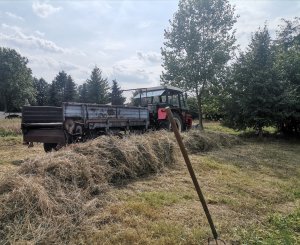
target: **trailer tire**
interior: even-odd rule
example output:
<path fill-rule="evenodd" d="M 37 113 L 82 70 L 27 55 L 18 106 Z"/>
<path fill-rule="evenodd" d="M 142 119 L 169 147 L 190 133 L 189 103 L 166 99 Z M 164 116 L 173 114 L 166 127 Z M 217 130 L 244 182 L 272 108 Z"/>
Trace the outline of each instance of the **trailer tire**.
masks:
<path fill-rule="evenodd" d="M 183 126 L 182 121 L 180 117 L 176 112 L 175 114 L 174 112 L 173 117 L 176 123 L 177 127 L 180 133 L 183 129 Z M 165 121 L 161 121 L 160 124 L 159 128 L 162 129 L 171 130 L 169 131 L 173 130 L 171 128 L 171 122 L 170 124 L 169 120 L 163 120 Z"/>
<path fill-rule="evenodd" d="M 51 150 L 56 150 L 57 143 L 44 143 L 43 147 L 44 145 L 44 151 L 47 153 L 53 151 Z"/>

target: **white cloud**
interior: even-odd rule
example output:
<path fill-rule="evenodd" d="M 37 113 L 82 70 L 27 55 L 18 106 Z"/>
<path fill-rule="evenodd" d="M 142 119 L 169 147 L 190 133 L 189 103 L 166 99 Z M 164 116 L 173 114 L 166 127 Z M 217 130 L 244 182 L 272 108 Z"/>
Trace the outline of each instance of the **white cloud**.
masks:
<path fill-rule="evenodd" d="M 272 38 L 275 37 L 275 33 L 281 18 L 287 18 L 289 19 L 294 16 L 298 16 L 300 8 L 300 3 L 296 4 L 296 1 L 273 1 L 265 0 L 255 1 L 251 1 L 231 0 L 232 3 L 236 5 L 236 13 L 240 15 L 235 26 L 237 30 L 236 37 L 237 37 L 237 41 L 241 46 L 242 51 L 249 43 L 251 38 L 251 34 L 257 31 L 259 27 L 263 27 L 266 23 L 269 30 Z"/>
<path fill-rule="evenodd" d="M 111 69 L 105 69 L 109 71 L 110 75 L 108 76 L 111 78 L 116 78 L 124 88 L 128 88 L 129 83 L 131 88 L 134 84 L 134 86 L 139 87 L 147 87 L 156 86 L 160 84 L 160 75 L 162 69 L 160 63 L 156 60 L 161 57 L 158 53 L 154 52 L 143 52 L 139 51 L 136 55 L 119 61 L 114 64 Z"/>
<path fill-rule="evenodd" d="M 45 33 L 41 32 L 37 30 L 36 29 L 35 33 L 40 36 L 42 37 L 45 36 Z"/>
<path fill-rule="evenodd" d="M 125 49 L 125 45 L 124 43 L 119 41 L 108 40 L 103 43 L 103 49 L 107 51 L 118 51 L 123 49 L 124 47 Z"/>
<path fill-rule="evenodd" d="M 86 10 L 90 12 L 94 11 L 98 14 L 102 14 L 101 15 L 109 13 L 109 12 L 112 8 L 111 4 L 109 2 L 105 1 L 70 1 L 69 4 L 69 8 L 71 8 L 75 10 L 86 11 Z"/>
<path fill-rule="evenodd" d="M 55 7 L 50 4 L 45 2 L 43 3 L 38 2 L 34 2 L 32 5 L 33 12 L 37 15 L 42 18 L 46 18 L 51 15 L 58 12 L 63 8 L 59 7 Z"/>
<path fill-rule="evenodd" d="M 45 81 L 51 82 L 56 75 L 57 75 L 59 71 L 63 70 L 69 74 L 74 78 L 76 83 L 81 83 L 86 80 L 89 75 L 90 70 L 85 67 L 76 64 L 71 62 L 61 60 L 47 56 L 25 54 L 25 55 L 29 60 L 29 66 L 33 71 L 34 76 L 38 77 L 42 77 L 47 80 Z M 47 73 L 44 72 L 47 71 Z"/>
<path fill-rule="evenodd" d="M 161 54 L 157 52 L 148 52 L 144 53 L 146 52 L 137 51 L 137 56 L 140 60 L 152 62 L 150 63 L 161 63 Z"/>
<path fill-rule="evenodd" d="M 6 30 L 6 33 L 0 33 L 1 38 L 0 41 L 5 42 L 6 42 L 10 45 L 14 44 L 13 45 L 18 47 L 37 48 L 40 50 L 51 52 L 60 53 L 64 53 L 68 52 L 68 50 L 59 46 L 53 42 L 49 40 L 44 39 L 40 37 L 25 34 L 23 30 L 20 28 L 16 26 L 11 26 L 4 23 L 1 26 L 3 30 Z"/>
<path fill-rule="evenodd" d="M 24 18 L 13 13 L 9 12 L 5 12 L 6 15 L 11 18 L 14 19 L 22 21 L 24 21 Z"/>

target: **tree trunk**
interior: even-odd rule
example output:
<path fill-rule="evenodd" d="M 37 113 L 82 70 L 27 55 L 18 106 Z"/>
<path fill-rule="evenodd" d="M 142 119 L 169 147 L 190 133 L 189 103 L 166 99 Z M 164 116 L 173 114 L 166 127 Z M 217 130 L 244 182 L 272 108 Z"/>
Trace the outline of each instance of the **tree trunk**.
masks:
<path fill-rule="evenodd" d="M 4 104 L 4 112 L 6 113 L 8 108 L 7 107 L 7 98 L 4 94 L 3 100 Z"/>
<path fill-rule="evenodd" d="M 204 130 L 203 124 L 202 111 L 202 106 L 201 95 L 197 95 L 198 106 L 199 120 L 199 128 L 200 130 Z"/>
<path fill-rule="evenodd" d="M 258 129 L 258 136 L 260 140 L 264 137 L 263 136 L 262 126 L 259 126 Z"/>

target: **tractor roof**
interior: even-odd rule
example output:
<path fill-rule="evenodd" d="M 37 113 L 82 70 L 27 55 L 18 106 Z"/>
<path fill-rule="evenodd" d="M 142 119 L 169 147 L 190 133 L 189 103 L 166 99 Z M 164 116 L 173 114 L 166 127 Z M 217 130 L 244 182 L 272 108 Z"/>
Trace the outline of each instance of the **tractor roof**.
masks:
<path fill-rule="evenodd" d="M 151 91 L 164 90 L 169 89 L 167 90 L 172 90 L 180 92 L 185 92 L 181 89 L 173 86 L 167 85 L 164 85 L 160 86 L 147 88 L 143 88 L 140 90 L 145 91 Z"/>
<path fill-rule="evenodd" d="M 144 92 L 163 90 L 171 90 L 179 92 L 183 92 L 185 91 L 181 89 L 173 86 L 167 85 L 164 85 L 160 86 L 146 88 L 142 88 L 130 89 L 122 90 L 125 91 L 129 91 L 134 90 Z"/>

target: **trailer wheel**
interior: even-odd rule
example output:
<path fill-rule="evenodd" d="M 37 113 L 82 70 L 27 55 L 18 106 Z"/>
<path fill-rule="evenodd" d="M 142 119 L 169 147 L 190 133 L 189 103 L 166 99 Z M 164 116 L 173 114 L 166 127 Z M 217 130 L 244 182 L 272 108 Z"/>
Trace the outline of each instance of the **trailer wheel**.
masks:
<path fill-rule="evenodd" d="M 47 152 L 51 152 L 52 150 L 56 150 L 57 143 L 44 143 L 44 151 Z"/>
<path fill-rule="evenodd" d="M 174 112 L 173 117 L 176 123 L 177 127 L 180 133 L 182 131 L 183 127 L 182 121 L 180 117 L 176 112 L 175 114 Z M 170 130 L 171 132 L 171 123 L 167 120 L 165 120 L 160 123 L 160 127 L 158 128 L 163 129 Z"/>

